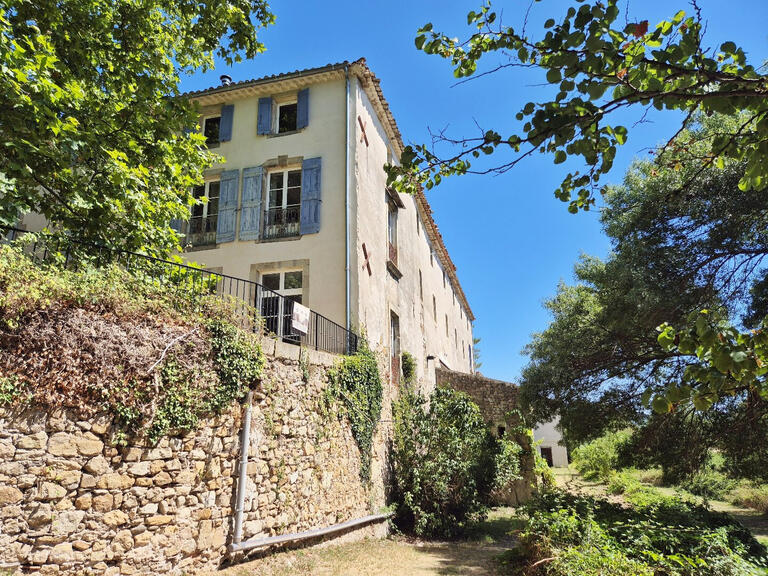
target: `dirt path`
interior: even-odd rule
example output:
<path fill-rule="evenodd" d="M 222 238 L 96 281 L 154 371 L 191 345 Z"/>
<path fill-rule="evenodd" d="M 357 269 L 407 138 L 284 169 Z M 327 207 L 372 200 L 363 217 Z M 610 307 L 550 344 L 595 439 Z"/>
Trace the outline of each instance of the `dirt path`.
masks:
<path fill-rule="evenodd" d="M 325 547 L 281 552 L 227 569 L 216 574 L 228 576 L 278 576 L 301 575 L 326 576 L 412 576 L 454 575 L 497 576 L 495 557 L 513 545 L 515 537 L 509 533 L 522 527 L 522 522 L 514 517 L 514 509 L 503 508 L 492 511 L 488 519 L 464 540 L 449 542 L 426 542 L 394 537 L 383 540 L 371 540 Z"/>

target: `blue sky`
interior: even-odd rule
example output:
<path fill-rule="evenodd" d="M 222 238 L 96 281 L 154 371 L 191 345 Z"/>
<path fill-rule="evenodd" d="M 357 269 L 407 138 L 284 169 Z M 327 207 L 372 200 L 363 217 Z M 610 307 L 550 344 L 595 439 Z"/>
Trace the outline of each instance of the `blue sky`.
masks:
<path fill-rule="evenodd" d="M 182 90 L 192 90 L 218 84 L 218 75 L 228 72 L 235 81 L 363 57 L 378 77 L 406 142 L 428 142 L 430 130 L 447 129 L 450 135 L 474 134 L 478 125 L 507 134 L 518 127 L 513 115 L 528 101 L 544 98 L 550 92 L 539 72 L 512 70 L 456 85 L 448 61 L 416 51 L 413 41 L 417 29 L 427 21 L 453 37 L 467 34 L 466 13 L 479 7 L 481 1 L 417 0 L 311 2 L 306 0 L 273 1 L 278 22 L 260 35 L 268 50 L 254 60 L 183 79 Z M 528 159 L 503 176 L 467 176 L 449 179 L 427 195 L 476 319 L 475 334 L 481 338 L 482 373 L 495 378 L 514 381 L 527 360 L 520 353 L 532 333 L 546 328 L 549 319 L 541 301 L 554 294 L 559 280 L 572 281 L 572 266 L 582 252 L 603 257 L 611 248 L 600 228 L 597 211 L 572 216 L 552 193 L 568 170 L 580 167 L 567 164 L 555 166 L 547 155 Z M 768 60 L 768 0 L 698 0 L 707 23 L 706 42 L 712 47 L 731 39 L 746 50 L 752 64 Z M 648 148 L 676 131 L 676 116 L 656 114 L 632 130 L 606 181 L 618 183 L 633 157 L 646 154 Z M 649 19 L 651 25 L 674 14 L 678 9 L 691 10 L 686 0 L 629 0 L 629 21 Z M 545 0 L 534 4 L 528 30 L 550 17 L 557 19 L 571 3 L 564 0 Z M 520 26 L 529 1 L 495 2 L 505 24 Z M 623 120 L 629 128 L 641 117 L 639 109 Z"/>

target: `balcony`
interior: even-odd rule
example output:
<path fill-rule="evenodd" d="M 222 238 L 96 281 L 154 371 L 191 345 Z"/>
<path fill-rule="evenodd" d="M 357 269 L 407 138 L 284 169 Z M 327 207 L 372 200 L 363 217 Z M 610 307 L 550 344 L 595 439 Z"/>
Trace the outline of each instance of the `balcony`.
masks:
<path fill-rule="evenodd" d="M 284 207 L 272 208 L 265 211 L 263 239 L 268 240 L 292 237 L 296 237 L 300 235 L 300 205 Z"/>
<path fill-rule="evenodd" d="M 186 243 L 194 247 L 211 247 L 216 245 L 216 237 L 217 215 L 212 215 L 206 218 L 193 217 L 189 220 L 183 230 L 186 235 Z"/>

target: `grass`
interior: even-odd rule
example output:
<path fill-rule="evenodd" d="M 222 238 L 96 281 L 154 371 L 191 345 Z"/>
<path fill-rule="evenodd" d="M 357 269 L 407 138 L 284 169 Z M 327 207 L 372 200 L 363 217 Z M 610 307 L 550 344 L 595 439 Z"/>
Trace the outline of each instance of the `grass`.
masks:
<path fill-rule="evenodd" d="M 334 576 L 386 576 L 404 574 L 411 576 L 460 575 L 495 576 L 499 574 L 497 557 L 514 545 L 514 534 L 524 526 L 525 521 L 514 516 L 515 511 L 510 508 L 493 509 L 487 519 L 471 529 L 465 538 L 448 541 L 428 541 L 395 536 L 380 540 L 367 540 L 296 550 L 282 551 L 215 573 L 224 576 L 286 576 L 301 575 Z"/>

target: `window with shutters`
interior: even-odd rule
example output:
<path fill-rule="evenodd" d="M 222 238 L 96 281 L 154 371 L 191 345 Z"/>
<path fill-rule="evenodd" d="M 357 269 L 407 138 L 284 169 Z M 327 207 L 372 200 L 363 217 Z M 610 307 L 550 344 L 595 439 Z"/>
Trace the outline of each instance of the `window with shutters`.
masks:
<path fill-rule="evenodd" d="M 217 227 L 219 197 L 220 193 L 220 180 L 207 181 L 204 185 L 196 186 L 193 190 L 193 195 L 197 202 L 191 209 L 191 215 L 184 231 L 186 235 L 186 243 L 192 246 L 201 246 L 215 244 Z"/>
<path fill-rule="evenodd" d="M 296 101 L 285 103 L 277 105 L 277 133 L 279 134 L 289 132 L 297 131 L 297 119 L 298 105 Z"/>
<path fill-rule="evenodd" d="M 302 177 L 302 169 L 286 169 L 268 172 L 267 207 L 265 213 L 264 239 L 270 239 L 300 236 Z"/>
<path fill-rule="evenodd" d="M 208 148 L 217 148 L 220 144 L 220 136 L 221 116 L 217 115 L 203 118 L 203 134 L 206 140 L 206 144 Z"/>

